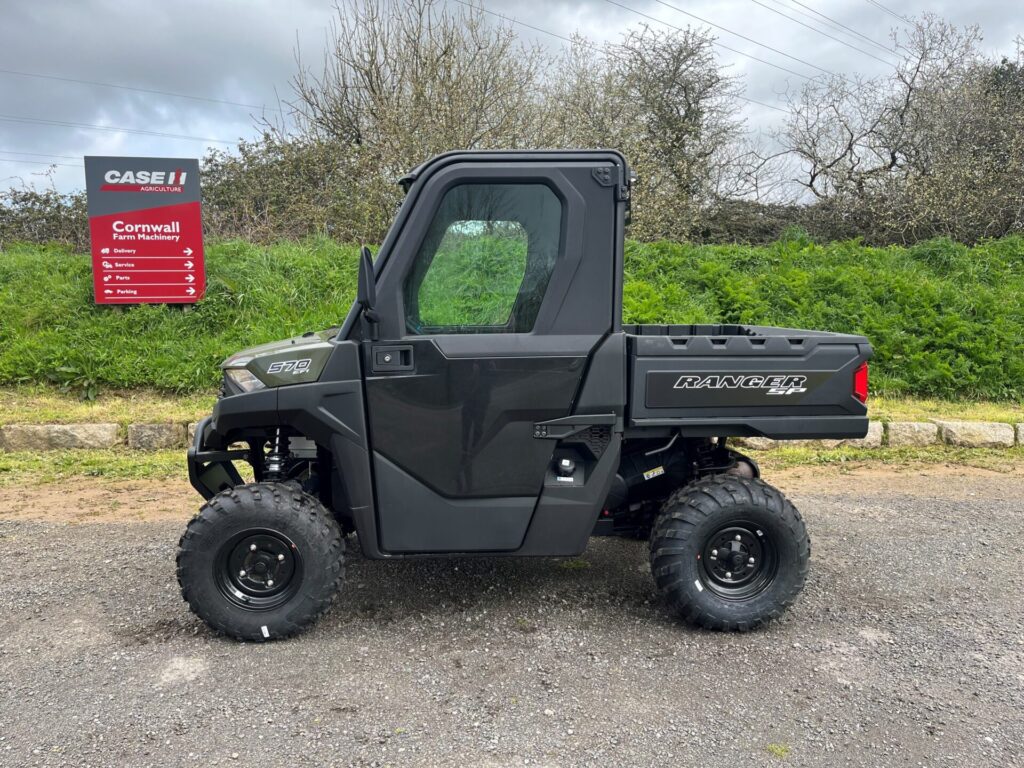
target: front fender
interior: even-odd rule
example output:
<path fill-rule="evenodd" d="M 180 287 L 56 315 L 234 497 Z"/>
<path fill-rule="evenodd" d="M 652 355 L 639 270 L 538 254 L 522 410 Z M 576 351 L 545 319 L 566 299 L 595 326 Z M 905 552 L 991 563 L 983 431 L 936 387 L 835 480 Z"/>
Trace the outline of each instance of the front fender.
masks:
<path fill-rule="evenodd" d="M 268 430 L 279 427 L 308 438 L 330 454 L 332 461 L 330 481 L 332 492 L 329 496 L 334 513 L 353 521 L 368 556 L 372 557 L 377 550 L 377 534 L 364 396 L 357 346 L 349 341 L 337 344 L 330 363 L 320 381 L 227 396 L 218 401 L 211 415 L 198 424 L 194 441 L 188 452 L 189 479 L 194 488 L 205 498 L 244 482 L 231 462 L 249 459 L 249 449 L 229 449 L 237 441 L 264 439 Z"/>

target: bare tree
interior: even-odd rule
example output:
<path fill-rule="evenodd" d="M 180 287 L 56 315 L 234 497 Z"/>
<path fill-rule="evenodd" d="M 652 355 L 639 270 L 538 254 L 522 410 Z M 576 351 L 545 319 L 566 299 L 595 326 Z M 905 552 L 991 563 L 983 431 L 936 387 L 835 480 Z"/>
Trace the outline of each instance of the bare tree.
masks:
<path fill-rule="evenodd" d="M 494 25 L 481 8 L 450 7 L 437 0 L 339 0 L 322 71 L 315 75 L 301 64 L 294 81 L 288 128 L 269 125 L 261 141 L 209 157 L 206 177 L 220 180 L 208 193 L 218 230 L 295 235 L 314 231 L 345 239 L 380 240 L 401 194 L 393 181 L 431 155 L 456 148 L 611 147 L 623 150 L 638 174 L 632 235 L 641 239 L 768 238 L 796 222 L 825 237 L 864 236 L 873 242 L 910 241 L 943 233 L 967 241 L 1022 229 L 1024 140 L 1021 54 L 998 63 L 980 54 L 980 33 L 927 15 L 894 37 L 903 59 L 891 74 L 874 78 L 838 77 L 815 80 L 790 97 L 791 114 L 775 139 L 782 146 L 766 152 L 737 116 L 740 83 L 726 75 L 713 53 L 713 37 L 705 30 L 657 30 L 644 26 L 626 31 L 618 42 L 599 45 L 578 36 L 553 58 L 536 46 L 522 44 L 510 25 Z"/>
<path fill-rule="evenodd" d="M 301 68 L 294 81 L 295 99 L 290 103 L 301 133 L 340 142 L 363 151 L 371 151 L 395 173 L 401 173 L 432 154 L 454 148 L 516 147 L 533 134 L 532 125 L 537 105 L 538 84 L 544 57 L 540 47 L 522 45 L 509 25 L 492 25 L 481 10 L 461 6 L 456 11 L 436 0 L 345 0 L 337 4 L 324 70 L 318 77 Z"/>
<path fill-rule="evenodd" d="M 338 4 L 323 71 L 317 75 L 300 66 L 289 105 L 294 129 L 267 132 L 275 142 L 300 140 L 310 146 L 338 148 L 345 174 L 359 182 L 357 229 L 369 239 L 379 237 L 399 195 L 392 181 L 431 155 L 456 148 L 614 147 L 623 150 L 640 175 L 634 233 L 643 237 L 688 237 L 697 229 L 704 211 L 736 177 L 732 144 L 739 133 L 732 80 L 724 75 L 714 57 L 710 34 L 699 30 L 661 32 L 644 27 L 626 32 L 620 42 L 600 47 L 578 36 L 554 61 L 539 47 L 521 44 L 510 25 L 493 25 L 481 9 L 460 7 L 454 11 L 437 0 L 344 0 Z"/>
<path fill-rule="evenodd" d="M 211 152 L 204 164 L 210 225 L 214 231 L 260 238 L 321 233 L 344 240 L 381 241 L 402 194 L 396 180 L 429 156 L 452 149 L 533 146 L 542 110 L 539 85 L 546 58 L 540 47 L 522 44 L 508 25 L 491 25 L 482 9 L 447 6 L 440 0 L 338 0 L 322 66 L 315 74 L 296 51 L 298 69 L 283 121 L 263 123 L 264 135 L 255 142 L 242 142 L 236 152 Z"/>
<path fill-rule="evenodd" d="M 700 227 L 701 219 L 725 186 L 737 179 L 734 150 L 741 126 L 736 117 L 735 83 L 724 74 L 713 54 L 713 38 L 704 30 L 662 31 L 643 26 L 627 31 L 619 42 L 599 47 L 577 36 L 547 78 L 544 102 L 547 122 L 542 139 L 547 144 L 585 147 L 606 146 L 623 150 L 640 179 L 636 190 L 632 234 L 643 239 L 692 237 Z"/>
<path fill-rule="evenodd" d="M 980 31 L 975 27 L 958 28 L 933 15 L 926 15 L 904 33 L 893 36 L 904 58 L 891 75 L 868 79 L 837 77 L 810 82 L 790 102 L 791 115 L 778 138 L 799 162 L 800 174 L 795 180 L 832 215 L 848 215 L 856 221 L 858 232 L 874 239 L 908 241 L 941 234 L 967 240 L 999 235 L 1019 227 L 1020 187 L 1010 181 L 1020 170 L 1024 151 L 1019 92 L 1008 74 L 1019 64 L 1004 62 L 1001 68 L 980 54 Z"/>

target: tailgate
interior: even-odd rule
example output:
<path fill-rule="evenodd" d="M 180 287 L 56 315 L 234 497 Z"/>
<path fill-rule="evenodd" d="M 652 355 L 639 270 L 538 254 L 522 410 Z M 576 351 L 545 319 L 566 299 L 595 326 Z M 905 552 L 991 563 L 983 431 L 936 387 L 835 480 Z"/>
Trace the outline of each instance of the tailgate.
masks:
<path fill-rule="evenodd" d="M 761 436 L 776 438 L 852 438 L 865 436 L 868 425 L 866 405 L 853 395 L 855 373 L 872 355 L 871 347 L 863 336 L 752 326 L 699 326 L 699 336 L 679 332 L 688 326 L 641 326 L 629 337 L 630 369 L 629 421 L 631 426 L 678 426 L 688 435 Z"/>

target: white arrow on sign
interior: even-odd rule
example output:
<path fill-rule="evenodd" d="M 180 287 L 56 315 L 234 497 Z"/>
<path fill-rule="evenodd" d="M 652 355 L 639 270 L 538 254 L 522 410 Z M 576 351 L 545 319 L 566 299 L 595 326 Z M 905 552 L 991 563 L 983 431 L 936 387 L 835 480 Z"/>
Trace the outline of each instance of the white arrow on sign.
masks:
<path fill-rule="evenodd" d="M 183 254 L 187 256 L 191 256 L 193 252 L 191 248 L 186 248 L 183 250 Z"/>
<path fill-rule="evenodd" d="M 184 264 L 184 267 L 189 270 L 193 269 L 194 264 L 190 261 L 186 261 Z"/>
<path fill-rule="evenodd" d="M 110 295 L 114 292 L 110 289 L 106 289 L 104 292 L 105 295 Z"/>
<path fill-rule="evenodd" d="M 195 278 L 193 274 L 188 274 L 185 276 L 185 280 L 190 283 L 194 282 Z"/>
<path fill-rule="evenodd" d="M 195 294 L 196 292 L 194 288 L 190 286 L 184 291 L 190 296 Z"/>

